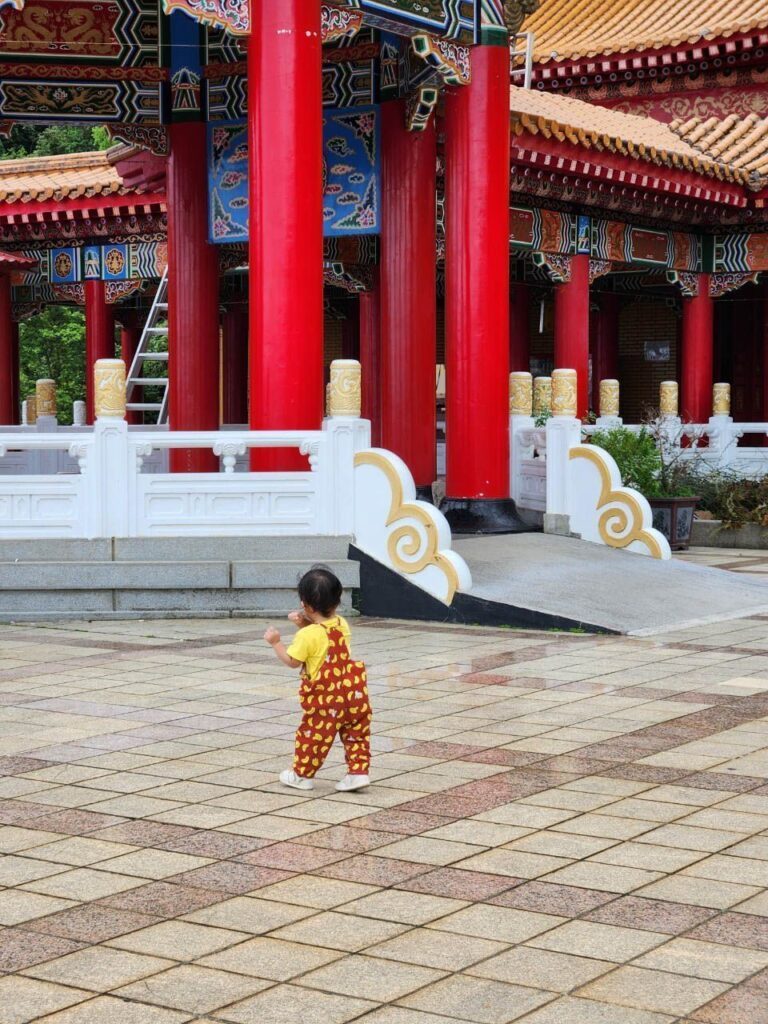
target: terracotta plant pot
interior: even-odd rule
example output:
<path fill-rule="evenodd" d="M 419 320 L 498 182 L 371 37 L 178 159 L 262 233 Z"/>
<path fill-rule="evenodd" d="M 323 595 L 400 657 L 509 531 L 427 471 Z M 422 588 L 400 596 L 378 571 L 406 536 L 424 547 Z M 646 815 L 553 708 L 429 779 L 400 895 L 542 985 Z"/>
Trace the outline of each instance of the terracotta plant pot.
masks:
<path fill-rule="evenodd" d="M 654 498 L 648 499 L 653 515 L 653 527 L 659 530 L 668 540 L 673 551 L 687 550 L 690 542 L 695 509 L 700 499 L 696 497 L 673 497 L 669 498 Z"/>

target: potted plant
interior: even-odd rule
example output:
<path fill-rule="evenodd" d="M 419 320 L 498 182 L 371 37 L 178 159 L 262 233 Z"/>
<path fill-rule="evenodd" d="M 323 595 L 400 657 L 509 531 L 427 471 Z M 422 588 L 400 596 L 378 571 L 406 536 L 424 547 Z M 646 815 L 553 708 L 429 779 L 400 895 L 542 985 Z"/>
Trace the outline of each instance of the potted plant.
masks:
<path fill-rule="evenodd" d="M 639 491 L 649 502 L 653 515 L 653 526 L 667 538 L 673 550 L 686 550 L 689 545 L 695 510 L 699 500 L 696 485 L 695 457 L 691 457 L 690 448 L 698 449 L 698 438 L 692 438 L 689 448 L 680 447 L 680 437 L 670 437 L 668 424 L 662 417 L 654 417 L 638 430 L 620 427 L 594 433 L 590 440 L 606 450 L 617 463 L 624 485 Z"/>

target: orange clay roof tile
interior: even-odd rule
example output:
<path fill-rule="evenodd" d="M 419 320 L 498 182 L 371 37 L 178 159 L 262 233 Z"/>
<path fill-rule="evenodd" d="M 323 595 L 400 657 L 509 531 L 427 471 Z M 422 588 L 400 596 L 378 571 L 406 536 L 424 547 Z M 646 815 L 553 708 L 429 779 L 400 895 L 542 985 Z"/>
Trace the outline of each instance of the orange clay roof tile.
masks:
<path fill-rule="evenodd" d="M 764 0 L 541 0 L 540 8 L 525 20 L 524 30 L 534 32 L 534 58 L 537 63 L 650 50 L 723 38 L 768 27 L 768 3 Z"/>
<path fill-rule="evenodd" d="M 625 154 L 660 165 L 694 170 L 709 177 L 757 188 L 768 184 L 768 121 L 756 117 L 701 120 L 697 118 L 665 124 L 649 117 L 628 114 L 565 96 L 512 86 L 510 90 L 511 128 L 515 137 L 526 133 L 566 141 L 599 151 L 605 150 Z"/>
<path fill-rule="evenodd" d="M 40 157 L 29 157 L 13 160 L 0 161 L 0 202 L 27 202 L 122 194 L 134 190 L 127 188 L 108 156 L 108 151 Z"/>

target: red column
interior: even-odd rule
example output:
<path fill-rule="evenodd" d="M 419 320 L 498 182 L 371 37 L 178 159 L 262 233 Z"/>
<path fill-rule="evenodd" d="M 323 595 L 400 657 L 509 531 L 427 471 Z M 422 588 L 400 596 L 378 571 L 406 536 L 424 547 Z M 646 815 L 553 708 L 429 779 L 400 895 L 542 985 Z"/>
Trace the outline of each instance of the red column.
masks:
<path fill-rule="evenodd" d="M 86 368 L 86 418 L 88 423 L 93 423 L 95 414 L 93 370 L 96 360 L 115 357 L 115 331 L 114 308 L 106 303 L 106 289 L 105 282 L 101 280 L 87 280 L 85 284 Z"/>
<path fill-rule="evenodd" d="M 433 119 L 424 132 L 409 132 L 406 127 L 405 100 L 382 104 L 382 226 L 380 272 L 381 316 L 381 445 L 399 455 L 409 467 L 418 488 L 430 488 L 436 476 L 436 414 L 435 401 L 436 331 L 436 260 L 435 237 L 436 135 Z"/>
<path fill-rule="evenodd" d="M 602 293 L 599 299 L 599 311 L 595 317 L 594 332 L 592 409 L 599 412 L 599 381 L 606 379 L 618 379 L 619 329 L 620 297 L 613 293 Z"/>
<path fill-rule="evenodd" d="M 11 425 L 15 424 L 14 383 L 15 368 L 14 363 L 14 327 L 11 316 L 11 283 L 9 275 L 3 273 L 0 277 L 0 425 Z"/>
<path fill-rule="evenodd" d="M 768 286 L 762 284 L 762 296 L 757 307 L 760 311 L 761 320 L 759 342 L 761 346 L 762 366 L 762 420 L 768 423 Z M 768 437 L 765 443 L 768 447 Z"/>
<path fill-rule="evenodd" d="M 510 287 L 510 326 L 509 339 L 510 361 L 510 371 L 530 372 L 530 328 L 529 324 L 530 304 L 529 286 L 521 282 L 511 282 Z"/>
<path fill-rule="evenodd" d="M 380 294 L 378 280 L 378 268 L 374 268 L 374 285 L 370 291 L 361 293 L 359 298 L 360 334 L 360 355 L 362 382 L 362 417 L 371 421 L 371 437 L 373 446 L 381 446 L 381 392 L 380 369 Z"/>
<path fill-rule="evenodd" d="M 684 420 L 700 423 L 706 422 L 711 414 L 713 374 L 713 300 L 709 293 L 710 274 L 699 274 L 698 295 L 683 298 L 681 383 L 681 415 Z"/>
<path fill-rule="evenodd" d="M 222 323 L 223 333 L 223 422 L 229 424 L 248 424 L 248 309 L 246 303 L 236 303 L 227 308 L 224 314 Z"/>
<path fill-rule="evenodd" d="M 454 530 L 472 532 L 515 528 L 509 496 L 508 378 L 509 366 L 509 56 L 506 47 L 478 46 L 472 50 L 472 82 L 449 92 L 445 102 L 446 282 L 445 312 L 447 393 L 446 410 L 447 501 L 445 508 Z"/>
<path fill-rule="evenodd" d="M 578 377 L 577 415 L 580 419 L 587 414 L 589 403 L 589 256 L 584 254 L 571 256 L 571 273 L 570 280 L 555 286 L 554 359 L 555 369 L 576 369 Z"/>
<path fill-rule="evenodd" d="M 262 1 L 252 5 L 253 25 L 248 45 L 248 112 L 250 232 L 250 420 L 253 430 L 319 428 L 324 409 L 322 233 L 322 108 L 320 0 L 284 0 L 280 3 Z M 291 452 L 263 453 L 255 463 L 261 468 L 306 468 L 306 460 Z"/>
<path fill-rule="evenodd" d="M 20 331 L 18 322 L 12 322 L 12 376 L 13 398 L 13 406 L 11 424 L 18 425 L 21 419 L 21 412 L 20 407 L 21 403 L 20 390 Z"/>
<path fill-rule="evenodd" d="M 218 257 L 215 247 L 208 242 L 207 204 L 208 188 L 206 162 L 205 123 L 190 121 L 169 125 L 171 150 L 167 168 L 168 239 L 169 421 L 172 430 L 216 430 L 219 426 L 219 341 L 218 308 L 219 286 Z M 211 451 L 199 450 L 171 451 L 171 467 L 173 472 L 204 472 L 218 470 L 218 460 Z"/>

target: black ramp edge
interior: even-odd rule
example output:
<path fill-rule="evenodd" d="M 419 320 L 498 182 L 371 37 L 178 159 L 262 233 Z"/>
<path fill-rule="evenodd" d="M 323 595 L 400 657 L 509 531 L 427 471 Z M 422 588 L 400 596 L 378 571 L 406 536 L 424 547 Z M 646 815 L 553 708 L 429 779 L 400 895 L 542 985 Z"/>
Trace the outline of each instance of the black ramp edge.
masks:
<path fill-rule="evenodd" d="M 576 629 L 591 633 L 605 633 L 619 635 L 619 631 L 598 626 L 594 624 L 533 609 L 520 607 L 492 601 L 467 594 L 457 594 L 451 605 L 447 606 L 384 565 L 350 544 L 348 557 L 360 563 L 360 580 L 358 608 L 361 614 L 375 617 L 457 624 L 567 631 Z"/>

